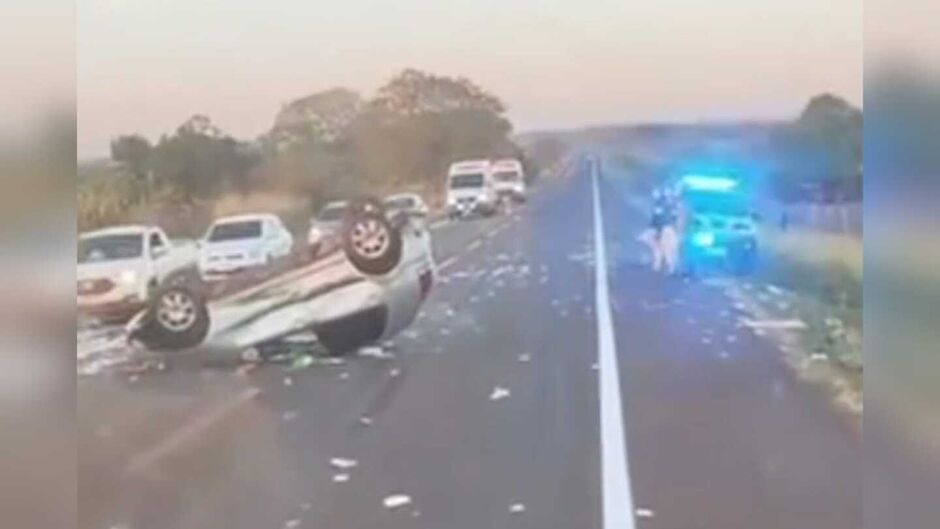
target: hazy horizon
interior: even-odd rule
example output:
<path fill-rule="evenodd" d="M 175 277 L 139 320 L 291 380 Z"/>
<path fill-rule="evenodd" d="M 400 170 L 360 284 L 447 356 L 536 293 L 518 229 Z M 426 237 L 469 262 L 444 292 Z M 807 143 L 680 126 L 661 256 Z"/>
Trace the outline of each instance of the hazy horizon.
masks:
<path fill-rule="evenodd" d="M 459 0 L 443 5 L 429 0 L 361 1 L 325 6 L 292 0 L 261 6 L 247 0 L 209 0 L 195 4 L 174 0 L 155 5 L 119 0 L 89 0 L 78 5 L 78 60 L 77 71 L 78 151 L 81 158 L 106 156 L 111 137 L 138 132 L 154 141 L 195 113 L 206 114 L 227 133 L 246 140 L 268 131 L 282 103 L 334 86 L 345 86 L 367 96 L 397 72 L 409 66 L 443 75 L 466 76 L 503 100 L 517 132 L 578 128 L 628 123 L 788 119 L 794 117 L 810 97 L 825 91 L 862 105 L 862 5 L 854 0 L 839 0 L 822 5 L 812 0 L 780 2 L 665 0 L 652 5 L 629 5 L 607 0 L 579 6 L 567 1 L 538 2 L 523 0 L 508 6 L 492 0 Z"/>

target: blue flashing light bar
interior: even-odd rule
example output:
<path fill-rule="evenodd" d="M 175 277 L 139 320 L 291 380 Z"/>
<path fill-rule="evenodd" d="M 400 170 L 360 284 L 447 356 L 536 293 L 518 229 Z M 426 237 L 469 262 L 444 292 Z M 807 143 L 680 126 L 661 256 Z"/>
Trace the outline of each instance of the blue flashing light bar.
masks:
<path fill-rule="evenodd" d="M 736 188 L 738 184 L 737 180 L 724 176 L 714 176 L 695 174 L 691 174 L 683 177 L 681 182 L 689 189 L 705 191 L 730 191 Z"/>
<path fill-rule="evenodd" d="M 712 232 L 703 231 L 701 232 L 697 232 L 693 235 L 692 240 L 693 245 L 701 247 L 709 247 L 715 244 L 715 234 Z"/>

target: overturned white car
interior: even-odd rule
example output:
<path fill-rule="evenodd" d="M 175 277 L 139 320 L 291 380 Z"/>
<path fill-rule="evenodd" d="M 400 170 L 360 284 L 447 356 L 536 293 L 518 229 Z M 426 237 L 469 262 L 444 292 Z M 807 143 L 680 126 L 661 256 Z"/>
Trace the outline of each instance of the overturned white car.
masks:
<path fill-rule="evenodd" d="M 178 284 L 159 289 L 145 310 L 127 325 L 129 339 L 151 350 L 171 351 L 204 348 L 246 351 L 289 340 L 296 335 L 314 336 L 330 353 L 340 354 L 392 337 L 411 323 L 434 282 L 435 266 L 431 252 L 430 235 L 422 222 L 408 214 L 388 215 L 380 201 L 365 199 L 351 203 L 344 217 L 340 233 L 341 248 L 315 261 L 290 269 L 263 282 L 209 301 L 200 284 Z"/>

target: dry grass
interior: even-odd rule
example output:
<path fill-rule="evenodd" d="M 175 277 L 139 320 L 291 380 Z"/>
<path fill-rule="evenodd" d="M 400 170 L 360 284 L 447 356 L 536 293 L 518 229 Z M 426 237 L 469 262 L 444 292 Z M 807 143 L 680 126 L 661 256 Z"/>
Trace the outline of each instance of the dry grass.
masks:
<path fill-rule="evenodd" d="M 807 265 L 829 268 L 834 267 L 840 267 L 846 270 L 856 279 L 861 281 L 863 274 L 863 241 L 860 236 L 796 229 L 792 229 L 785 232 L 774 230 L 768 230 L 764 235 L 764 242 L 772 252 Z"/>
<path fill-rule="evenodd" d="M 246 195 L 236 194 L 223 195 L 212 204 L 212 212 L 215 217 L 245 213 L 262 212 L 278 213 L 291 212 L 308 207 L 309 201 L 306 197 L 282 193 L 266 192 L 257 192 Z"/>

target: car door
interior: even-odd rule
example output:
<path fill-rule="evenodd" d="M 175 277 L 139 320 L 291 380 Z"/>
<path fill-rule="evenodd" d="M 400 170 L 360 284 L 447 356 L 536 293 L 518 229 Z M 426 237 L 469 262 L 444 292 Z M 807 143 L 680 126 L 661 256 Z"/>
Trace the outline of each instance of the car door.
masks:
<path fill-rule="evenodd" d="M 159 231 L 152 231 L 148 237 L 148 244 L 149 260 L 151 263 L 151 271 L 155 279 L 160 282 L 171 272 L 172 264 L 170 257 L 170 246 L 164 235 Z"/>
<path fill-rule="evenodd" d="M 281 256 L 286 256 L 291 252 L 293 244 L 293 237 L 279 218 L 273 219 L 273 226 L 276 231 L 278 240 L 278 254 Z"/>

